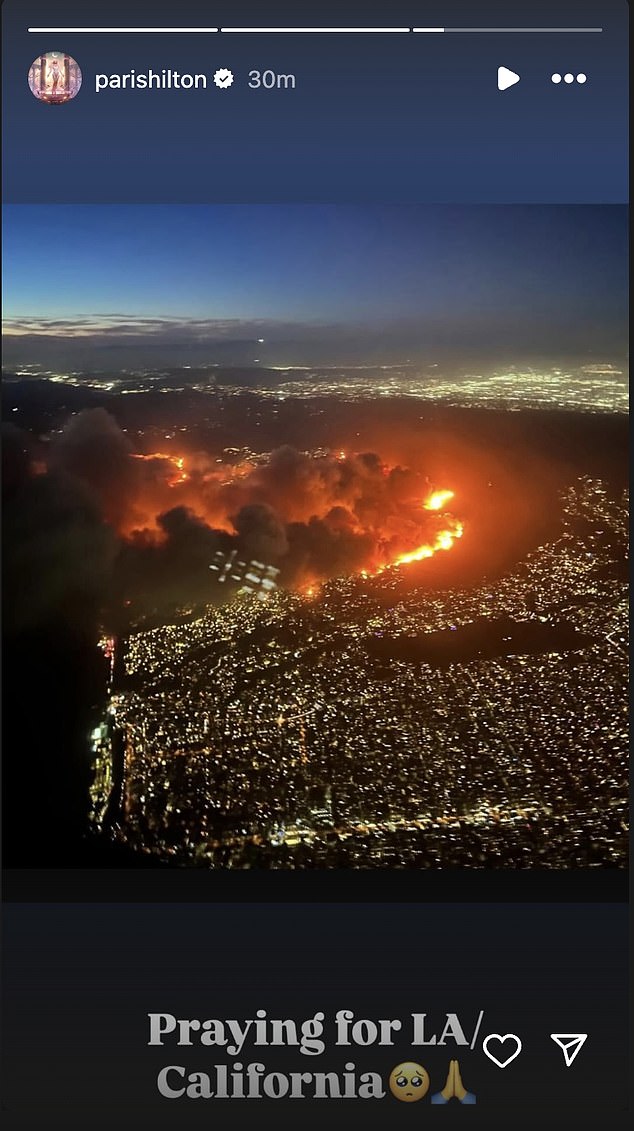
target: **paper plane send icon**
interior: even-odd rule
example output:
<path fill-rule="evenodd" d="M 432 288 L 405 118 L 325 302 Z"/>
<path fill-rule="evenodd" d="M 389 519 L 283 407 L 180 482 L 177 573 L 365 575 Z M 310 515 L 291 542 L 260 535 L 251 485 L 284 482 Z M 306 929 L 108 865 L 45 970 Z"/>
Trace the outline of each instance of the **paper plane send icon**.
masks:
<path fill-rule="evenodd" d="M 498 90 L 503 91 L 520 81 L 520 75 L 505 67 L 499 67 L 497 72 L 498 86 Z"/>
<path fill-rule="evenodd" d="M 563 1052 L 566 1066 L 570 1067 L 585 1042 L 587 1038 L 587 1034 L 551 1034 L 551 1038 L 560 1047 Z"/>

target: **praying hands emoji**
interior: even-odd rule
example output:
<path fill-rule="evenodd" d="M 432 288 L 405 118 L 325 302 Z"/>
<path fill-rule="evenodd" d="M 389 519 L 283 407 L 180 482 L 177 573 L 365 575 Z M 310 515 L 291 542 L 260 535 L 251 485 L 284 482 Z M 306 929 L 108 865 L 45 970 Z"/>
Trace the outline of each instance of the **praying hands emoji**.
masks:
<path fill-rule="evenodd" d="M 450 1099 L 455 1098 L 462 1104 L 476 1104 L 476 1096 L 466 1090 L 463 1084 L 460 1072 L 458 1061 L 451 1059 L 446 1082 L 442 1090 L 431 1097 L 431 1104 L 443 1104 L 448 1103 Z"/>

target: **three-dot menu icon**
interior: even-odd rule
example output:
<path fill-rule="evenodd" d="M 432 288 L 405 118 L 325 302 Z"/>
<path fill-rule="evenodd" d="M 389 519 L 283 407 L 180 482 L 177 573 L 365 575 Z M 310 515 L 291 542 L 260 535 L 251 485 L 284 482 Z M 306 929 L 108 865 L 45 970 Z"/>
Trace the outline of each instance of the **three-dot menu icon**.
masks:
<path fill-rule="evenodd" d="M 576 76 L 572 73 L 568 72 L 563 75 L 556 72 L 551 75 L 551 82 L 557 85 L 563 82 L 568 85 L 569 85 L 576 81 L 577 83 L 582 84 L 586 83 L 587 77 L 585 73 L 578 73 Z"/>

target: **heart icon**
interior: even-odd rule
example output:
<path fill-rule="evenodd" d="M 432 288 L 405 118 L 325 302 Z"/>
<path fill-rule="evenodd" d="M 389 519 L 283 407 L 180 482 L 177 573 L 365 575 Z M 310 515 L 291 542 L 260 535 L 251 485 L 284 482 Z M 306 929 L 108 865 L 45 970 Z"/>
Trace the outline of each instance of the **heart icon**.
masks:
<path fill-rule="evenodd" d="M 522 1043 L 519 1037 L 514 1034 L 508 1033 L 503 1036 L 496 1033 L 487 1036 L 483 1042 L 482 1048 L 485 1055 L 495 1063 L 497 1067 L 504 1069 L 518 1056 L 522 1049 Z M 492 1052 L 489 1047 L 491 1042 L 499 1042 L 500 1046 L 505 1045 L 510 1046 L 512 1049 L 505 1059 L 501 1059 Z"/>

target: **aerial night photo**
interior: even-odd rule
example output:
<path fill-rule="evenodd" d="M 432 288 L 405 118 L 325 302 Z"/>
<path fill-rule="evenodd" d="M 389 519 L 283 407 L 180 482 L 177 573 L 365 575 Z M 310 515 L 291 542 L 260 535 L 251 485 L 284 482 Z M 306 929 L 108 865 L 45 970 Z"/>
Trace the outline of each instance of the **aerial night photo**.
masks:
<path fill-rule="evenodd" d="M 313 205 L 11 205 L 4 208 L 3 521 L 3 798 L 5 866 L 224 869 L 624 869 L 628 843 L 628 336 L 626 208 L 619 205 Z"/>

